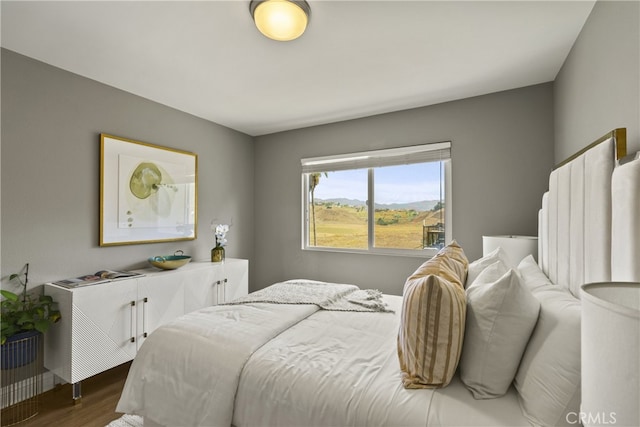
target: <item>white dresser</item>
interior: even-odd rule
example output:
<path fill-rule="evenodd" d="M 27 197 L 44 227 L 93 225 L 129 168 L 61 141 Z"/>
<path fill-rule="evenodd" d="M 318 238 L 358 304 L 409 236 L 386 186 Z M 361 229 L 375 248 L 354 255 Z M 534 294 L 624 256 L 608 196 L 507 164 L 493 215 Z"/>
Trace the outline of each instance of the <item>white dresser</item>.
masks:
<path fill-rule="evenodd" d="M 80 381 L 133 359 L 146 337 L 158 327 L 186 313 L 223 302 L 248 294 L 248 260 L 227 259 L 222 263 L 192 262 L 176 270 L 163 271 L 153 268 L 136 271 L 145 275 L 137 277 L 70 289 L 51 284 L 45 284 L 45 294 L 51 295 L 58 304 L 62 316 L 61 321 L 51 327 L 45 336 L 45 367 L 59 377 L 73 385 L 73 398 L 77 400 L 81 397 Z"/>

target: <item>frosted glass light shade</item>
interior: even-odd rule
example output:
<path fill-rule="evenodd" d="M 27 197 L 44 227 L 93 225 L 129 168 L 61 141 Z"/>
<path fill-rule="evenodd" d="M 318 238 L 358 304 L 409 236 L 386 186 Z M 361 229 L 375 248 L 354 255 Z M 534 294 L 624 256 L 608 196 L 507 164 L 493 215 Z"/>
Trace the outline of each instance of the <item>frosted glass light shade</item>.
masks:
<path fill-rule="evenodd" d="M 581 290 L 582 309 L 581 330 L 582 378 L 582 400 L 580 416 L 583 426 L 606 425 L 633 426 L 640 425 L 640 349 L 640 283 L 626 282 L 584 284 Z"/>
<path fill-rule="evenodd" d="M 538 238 L 533 236 L 507 235 L 498 235 L 496 236 L 483 236 L 483 256 L 485 256 L 492 252 L 499 247 L 502 247 L 506 254 L 509 262 L 509 267 L 513 268 L 517 266 L 523 258 L 531 254 L 537 261 L 538 249 Z"/>
<path fill-rule="evenodd" d="M 255 22 L 256 26 L 261 33 L 267 37 L 279 41 L 288 41 L 296 39 L 303 34 L 307 26 L 310 10 L 307 3 L 303 1 L 277 0 L 254 1 L 250 2 L 250 9 Z"/>

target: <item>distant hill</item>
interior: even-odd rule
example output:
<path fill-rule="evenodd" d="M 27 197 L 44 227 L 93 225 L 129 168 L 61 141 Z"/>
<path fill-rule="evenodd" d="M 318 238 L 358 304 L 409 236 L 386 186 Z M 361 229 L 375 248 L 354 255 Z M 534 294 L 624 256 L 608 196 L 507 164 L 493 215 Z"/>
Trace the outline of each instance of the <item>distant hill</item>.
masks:
<path fill-rule="evenodd" d="M 404 210 L 410 210 L 412 209 L 418 211 L 429 211 L 433 209 L 439 201 L 437 200 L 429 200 L 427 201 L 422 201 L 400 204 L 402 203 L 384 204 L 376 204 L 376 209 Z"/>
<path fill-rule="evenodd" d="M 316 198 L 315 200 L 316 204 L 323 203 L 329 203 L 338 204 L 344 206 L 351 206 L 355 207 L 366 206 L 366 202 L 361 200 L 353 199 L 342 198 L 328 199 L 320 199 Z"/>
<path fill-rule="evenodd" d="M 425 211 L 429 211 L 433 209 L 440 200 L 427 200 L 408 203 L 399 203 L 385 204 L 375 203 L 375 209 L 405 210 Z M 331 199 L 320 199 L 316 198 L 315 200 L 316 204 L 323 203 L 332 203 L 337 205 L 358 207 L 366 205 L 365 201 L 354 199 L 341 198 Z"/>

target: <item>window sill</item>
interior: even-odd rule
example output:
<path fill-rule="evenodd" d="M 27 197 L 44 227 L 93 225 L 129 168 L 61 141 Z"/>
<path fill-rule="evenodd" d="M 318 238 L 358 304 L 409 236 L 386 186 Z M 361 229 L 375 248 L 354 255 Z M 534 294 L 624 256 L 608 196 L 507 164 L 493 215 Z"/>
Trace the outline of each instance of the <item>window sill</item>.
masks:
<path fill-rule="evenodd" d="M 399 256 L 398 257 L 429 258 L 431 258 L 438 253 L 438 249 L 412 250 L 395 249 L 377 248 L 372 250 L 362 249 L 340 248 L 319 247 L 307 246 L 302 248 L 303 251 L 320 252 L 343 253 L 366 255 Z"/>

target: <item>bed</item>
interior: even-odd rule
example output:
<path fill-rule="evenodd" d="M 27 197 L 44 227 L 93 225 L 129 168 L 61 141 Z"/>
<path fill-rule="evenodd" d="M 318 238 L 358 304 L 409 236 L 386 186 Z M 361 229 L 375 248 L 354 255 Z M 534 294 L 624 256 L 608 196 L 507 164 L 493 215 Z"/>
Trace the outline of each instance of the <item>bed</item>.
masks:
<path fill-rule="evenodd" d="M 571 425 L 568 415 L 580 411 L 580 285 L 590 281 L 617 280 L 640 281 L 640 273 L 632 258 L 611 257 L 619 252 L 640 253 L 640 227 L 632 216 L 640 193 L 640 183 L 614 177 L 640 168 L 638 160 L 618 167 L 618 159 L 624 156 L 624 130 L 615 130 L 552 172 L 539 216 L 539 262 L 527 257 L 517 266 L 506 265 L 500 250 L 469 263 L 455 241 L 406 280 L 403 297 L 376 293 L 342 284 L 328 284 L 301 279 L 277 284 L 228 305 L 215 306 L 191 313 L 155 331 L 145 342 L 133 362 L 116 411 L 144 416 L 145 426 L 216 426 L 220 425 L 319 426 L 492 426 Z M 496 293 L 504 292 L 514 314 L 493 305 Z M 428 348 L 434 328 L 448 341 Z M 439 363 L 424 362 L 442 351 L 447 355 Z M 305 294 L 287 300 L 290 289 Z M 428 308 L 438 298 L 444 298 L 442 304 Z M 485 334 L 489 320 L 492 334 Z"/>

